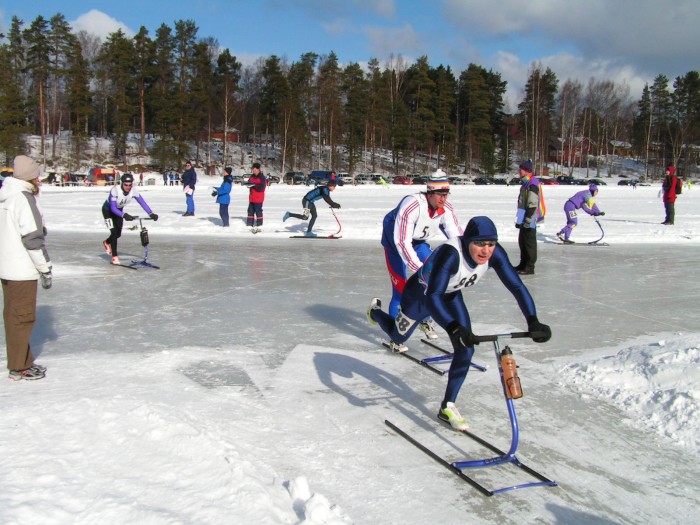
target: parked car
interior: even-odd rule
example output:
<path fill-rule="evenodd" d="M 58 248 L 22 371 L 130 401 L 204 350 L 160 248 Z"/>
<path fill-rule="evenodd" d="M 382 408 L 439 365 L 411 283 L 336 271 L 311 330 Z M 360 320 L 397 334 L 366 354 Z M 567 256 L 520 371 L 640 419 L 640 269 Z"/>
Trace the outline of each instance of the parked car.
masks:
<path fill-rule="evenodd" d="M 271 175 L 267 175 L 266 177 L 268 182 L 268 186 L 274 183 L 280 183 L 281 180 L 279 176 Z"/>
<path fill-rule="evenodd" d="M 306 184 L 306 177 L 303 172 L 294 171 L 296 172 L 288 172 L 284 175 L 283 182 L 290 185 L 302 184 Z"/>
<path fill-rule="evenodd" d="M 352 184 L 353 182 L 353 178 L 349 173 L 343 172 L 339 172 L 341 173 L 337 173 L 337 175 L 340 181 L 344 184 Z"/>
<path fill-rule="evenodd" d="M 402 185 L 412 185 L 413 181 L 410 179 L 406 177 L 402 176 L 398 176 L 394 178 L 392 182 L 393 184 Z"/>
<path fill-rule="evenodd" d="M 625 186 L 630 186 L 639 184 L 641 185 L 638 179 L 623 179 L 619 180 L 618 185 Z"/>
<path fill-rule="evenodd" d="M 465 185 L 470 184 L 472 183 L 469 177 L 465 176 L 453 176 L 448 178 L 451 185 Z"/>
<path fill-rule="evenodd" d="M 600 179 L 594 178 L 595 179 L 590 179 L 586 180 L 586 183 L 589 184 L 595 184 L 599 186 L 606 185 L 608 184 L 604 181 Z"/>
<path fill-rule="evenodd" d="M 372 184 L 373 182 L 369 174 L 359 174 L 357 175 L 356 175 L 354 180 L 355 184 Z"/>
<path fill-rule="evenodd" d="M 506 179 L 502 178 L 493 178 L 493 183 L 497 185 L 507 185 L 507 183 Z"/>
<path fill-rule="evenodd" d="M 520 177 L 517 176 L 512 178 L 509 181 L 509 185 L 518 185 L 522 182 L 521 181 Z"/>
<path fill-rule="evenodd" d="M 478 177 L 474 179 L 474 184 L 479 185 L 494 185 L 495 183 L 493 179 L 488 177 Z"/>
<path fill-rule="evenodd" d="M 561 183 L 556 180 L 548 178 L 539 178 L 541 184 L 544 185 L 561 185 L 559 184 Z"/>
<path fill-rule="evenodd" d="M 580 183 L 579 179 L 577 179 L 571 176 L 562 175 L 558 175 L 555 180 L 558 184 L 567 185 L 579 185 Z"/>
<path fill-rule="evenodd" d="M 427 178 L 423 176 L 416 176 L 411 179 L 414 185 L 422 184 L 426 184 L 427 182 Z"/>

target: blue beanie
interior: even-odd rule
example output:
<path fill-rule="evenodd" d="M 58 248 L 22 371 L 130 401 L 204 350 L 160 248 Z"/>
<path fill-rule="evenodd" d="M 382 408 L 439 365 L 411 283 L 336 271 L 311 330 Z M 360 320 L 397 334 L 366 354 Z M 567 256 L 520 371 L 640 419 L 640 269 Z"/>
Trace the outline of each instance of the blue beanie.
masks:
<path fill-rule="evenodd" d="M 518 168 L 529 173 L 533 173 L 533 166 L 532 161 L 529 160 L 522 162 Z"/>
<path fill-rule="evenodd" d="M 594 192 L 598 191 L 598 189 L 597 185 L 593 184 L 590 184 L 589 186 L 589 190 L 591 194 L 592 196 Z"/>
<path fill-rule="evenodd" d="M 476 216 L 470 220 L 463 234 L 462 239 L 466 246 L 471 241 L 490 240 L 497 241 L 498 237 L 497 230 L 492 220 L 485 216 Z"/>

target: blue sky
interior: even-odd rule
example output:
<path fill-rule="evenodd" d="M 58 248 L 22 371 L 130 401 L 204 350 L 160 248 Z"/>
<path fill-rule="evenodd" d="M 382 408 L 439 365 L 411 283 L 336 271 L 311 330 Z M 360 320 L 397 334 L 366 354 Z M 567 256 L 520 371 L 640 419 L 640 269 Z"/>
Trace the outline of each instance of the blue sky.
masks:
<path fill-rule="evenodd" d="M 157 27 L 164 23 L 172 27 L 177 19 L 192 19 L 198 27 L 200 37 L 214 37 L 246 66 L 261 56 L 278 55 L 292 62 L 308 51 L 323 55 L 334 51 L 342 64 L 353 62 L 364 64 L 371 58 L 377 58 L 382 65 L 392 56 L 400 56 L 409 64 L 422 55 L 427 56 L 431 65 L 448 64 L 458 73 L 474 63 L 497 72 L 508 82 L 508 103 L 517 104 L 530 68 L 536 62 L 549 67 L 556 73 L 561 85 L 566 79 L 577 79 L 585 84 L 591 78 L 627 83 L 636 101 L 645 82 L 650 84 L 659 73 L 672 79 L 700 67 L 700 0 L 505 0 L 259 0 L 121 1 L 113 2 L 72 0 L 64 3 L 42 0 L 4 0 L 0 9 L 0 31 L 6 30 L 15 14 L 28 24 L 39 15 L 49 18 L 59 11 L 77 28 L 104 35 L 119 28 L 132 36 L 143 24 L 153 37 Z"/>

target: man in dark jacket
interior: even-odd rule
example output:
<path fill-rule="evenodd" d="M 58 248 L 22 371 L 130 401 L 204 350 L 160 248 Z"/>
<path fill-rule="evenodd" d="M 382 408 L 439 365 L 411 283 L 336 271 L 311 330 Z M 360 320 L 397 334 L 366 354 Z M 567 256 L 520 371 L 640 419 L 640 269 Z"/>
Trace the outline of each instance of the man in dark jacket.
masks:
<path fill-rule="evenodd" d="M 183 216 L 195 216 L 195 210 L 194 199 L 193 197 L 197 180 L 197 176 L 191 162 L 188 160 L 185 166 L 185 171 L 182 176 L 183 189 L 186 196 L 186 204 L 187 208 Z"/>
<path fill-rule="evenodd" d="M 336 189 L 337 184 L 336 180 L 331 178 L 326 185 L 318 186 L 314 189 L 308 192 L 302 199 L 303 214 L 292 213 L 287 211 L 283 218 L 283 222 L 292 217 L 302 220 L 306 220 L 310 218 L 306 234 L 307 237 L 316 237 L 317 235 L 312 231 L 317 217 L 317 212 L 315 202 L 322 198 L 331 208 L 338 209 L 341 207 L 339 203 L 333 201 L 329 193 Z"/>

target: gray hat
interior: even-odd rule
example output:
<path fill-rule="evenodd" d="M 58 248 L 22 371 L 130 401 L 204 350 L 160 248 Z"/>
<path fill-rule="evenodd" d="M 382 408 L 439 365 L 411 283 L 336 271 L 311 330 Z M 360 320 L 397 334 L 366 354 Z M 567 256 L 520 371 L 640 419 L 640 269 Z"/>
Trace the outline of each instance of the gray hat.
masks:
<path fill-rule="evenodd" d="M 13 165 L 14 171 L 13 176 L 18 179 L 28 181 L 38 178 L 40 174 L 40 169 L 38 164 L 32 159 L 24 155 L 20 155 L 15 157 Z"/>

